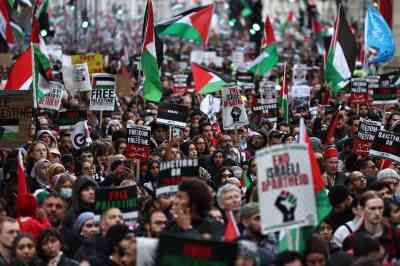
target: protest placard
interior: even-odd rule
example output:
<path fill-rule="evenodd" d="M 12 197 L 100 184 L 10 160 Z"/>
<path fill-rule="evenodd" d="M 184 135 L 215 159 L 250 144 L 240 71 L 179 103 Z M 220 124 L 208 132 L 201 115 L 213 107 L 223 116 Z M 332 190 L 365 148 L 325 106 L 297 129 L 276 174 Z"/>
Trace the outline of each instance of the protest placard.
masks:
<path fill-rule="evenodd" d="M 174 96 L 183 96 L 186 92 L 188 88 L 188 83 L 189 75 L 185 73 L 177 73 L 172 76 L 173 83 L 172 87 L 172 91 Z"/>
<path fill-rule="evenodd" d="M 382 129 L 380 129 L 376 134 L 372 145 L 369 151 L 369 155 L 391 160 L 397 163 L 400 163 L 400 134 Z"/>
<path fill-rule="evenodd" d="M 44 90 L 44 95 L 40 97 L 38 97 L 37 102 L 39 108 L 53 110 L 59 110 L 61 105 L 62 98 L 64 93 L 64 87 L 62 83 L 61 83 L 50 81 L 48 84 L 48 88 L 42 88 L 43 92 Z"/>
<path fill-rule="evenodd" d="M 71 63 L 74 64 L 80 64 L 87 63 L 89 72 L 90 74 L 97 73 L 102 73 L 103 71 L 104 60 L 102 54 L 83 54 L 81 55 L 71 55 Z"/>
<path fill-rule="evenodd" d="M 382 127 L 382 123 L 380 122 L 367 119 L 361 118 L 360 123 L 357 134 L 357 138 L 354 140 L 353 145 L 353 152 L 354 154 L 366 156 L 369 152 L 369 148 L 373 142 L 377 133 Z"/>
<path fill-rule="evenodd" d="M 151 128 L 147 126 L 142 126 L 129 124 L 127 127 L 127 146 L 125 152 L 125 156 L 130 160 L 140 159 L 141 160 L 147 160 L 150 152 L 149 143 L 150 145 Z"/>
<path fill-rule="evenodd" d="M 32 110 L 33 106 L 32 95 L 32 91 L 0 91 L 0 147 L 14 148 L 25 144 L 30 138 L 32 123 Z"/>
<path fill-rule="evenodd" d="M 179 265 L 192 266 L 229 266 L 236 265 L 235 262 L 238 255 L 238 244 L 234 242 L 227 242 L 203 240 L 185 238 L 165 234 L 160 237 L 160 239 L 157 251 L 156 261 L 155 265 L 162 266 L 175 266 Z"/>
<path fill-rule="evenodd" d="M 317 219 L 312 175 L 307 148 L 305 144 L 286 144 L 284 145 L 276 145 L 260 150 L 256 152 L 258 191 L 260 206 L 262 232 L 265 234 L 274 231 L 311 225 L 316 225 Z"/>
<path fill-rule="evenodd" d="M 295 85 L 291 87 L 290 100 L 290 109 L 297 113 L 302 112 L 308 112 L 309 108 L 310 100 L 311 87 L 307 85 Z"/>
<path fill-rule="evenodd" d="M 234 85 L 228 85 L 223 88 L 222 93 L 223 120 L 223 126 L 224 130 L 232 130 L 241 126 L 248 125 L 249 123 L 245 108 L 243 103 L 241 97 L 240 91 L 238 87 Z"/>
<path fill-rule="evenodd" d="M 350 83 L 351 89 L 350 105 L 351 104 L 356 104 L 368 103 L 368 95 L 369 97 L 368 90 L 368 80 L 364 78 L 352 78 Z"/>
<path fill-rule="evenodd" d="M 397 91 L 400 86 L 397 83 L 400 73 L 400 72 L 395 71 L 397 72 L 393 72 L 380 75 L 379 83 L 379 87 L 375 88 L 373 88 L 373 104 L 391 104 L 396 103 L 398 102 L 397 95 Z"/>
<path fill-rule="evenodd" d="M 293 85 L 302 85 L 307 84 L 307 75 L 308 69 L 306 65 L 296 64 L 295 64 L 293 68 L 293 77 L 292 79 Z"/>
<path fill-rule="evenodd" d="M 95 203 L 94 212 L 96 215 L 100 215 L 108 209 L 113 208 L 118 208 L 122 212 L 124 220 L 126 224 L 133 224 L 136 219 L 138 215 L 137 196 L 137 188 L 135 184 L 131 186 L 121 187 L 105 187 L 97 188 L 95 192 Z"/>
<path fill-rule="evenodd" d="M 113 75 L 104 73 L 97 73 L 93 75 L 93 87 L 91 92 L 90 103 L 90 111 L 114 111 L 115 105 L 116 96 L 115 87 L 115 78 Z"/>
<path fill-rule="evenodd" d="M 58 112 L 58 119 L 56 120 L 59 128 L 59 130 L 69 130 L 73 129 L 78 122 L 86 120 L 86 111 L 76 110 L 68 110 L 70 111 L 66 111 Z"/>
<path fill-rule="evenodd" d="M 131 77 L 127 74 L 119 74 L 117 75 L 116 76 L 116 80 L 117 92 L 119 97 L 130 97 L 133 95 L 132 86 L 132 82 Z"/>
<path fill-rule="evenodd" d="M 276 122 L 278 113 L 277 104 L 276 90 L 276 86 L 274 82 L 270 81 L 266 78 L 260 81 L 258 92 L 257 101 L 256 105 L 251 109 L 256 113 L 260 113 L 271 122 Z"/>
<path fill-rule="evenodd" d="M 159 184 L 156 193 L 157 195 L 168 192 L 177 192 L 177 188 L 180 182 L 186 177 L 191 177 L 198 176 L 199 172 L 199 166 L 198 159 L 185 159 L 181 160 L 164 161 L 160 163 Z"/>
<path fill-rule="evenodd" d="M 157 123 L 182 128 L 186 127 L 187 123 L 187 116 L 188 112 L 187 107 L 179 105 L 170 104 L 166 103 L 159 104 Z"/>
<path fill-rule="evenodd" d="M 90 91 L 91 89 L 90 79 L 87 62 L 82 64 L 73 64 L 72 66 L 73 70 L 74 91 L 84 92 L 86 91 Z"/>

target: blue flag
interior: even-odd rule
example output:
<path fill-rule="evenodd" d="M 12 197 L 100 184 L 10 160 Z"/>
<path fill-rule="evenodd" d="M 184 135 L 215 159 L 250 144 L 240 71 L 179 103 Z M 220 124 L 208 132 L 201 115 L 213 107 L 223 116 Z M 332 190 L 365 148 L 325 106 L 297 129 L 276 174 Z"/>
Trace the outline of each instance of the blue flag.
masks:
<path fill-rule="evenodd" d="M 366 16 L 365 23 L 365 50 L 368 64 L 375 64 L 388 61 L 394 56 L 395 52 L 395 45 L 391 29 L 390 28 L 385 20 L 378 10 L 374 8 L 371 4 L 369 4 Z"/>

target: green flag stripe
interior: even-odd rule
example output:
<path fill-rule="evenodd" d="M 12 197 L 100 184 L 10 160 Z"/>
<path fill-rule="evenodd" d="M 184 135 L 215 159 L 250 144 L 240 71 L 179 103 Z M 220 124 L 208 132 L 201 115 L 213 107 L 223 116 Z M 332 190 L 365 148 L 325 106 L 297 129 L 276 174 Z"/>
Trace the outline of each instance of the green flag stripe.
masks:
<path fill-rule="evenodd" d="M 200 44 L 202 41 L 201 35 L 199 33 L 194 27 L 188 24 L 184 23 L 181 23 L 177 22 L 179 23 L 174 23 L 167 26 L 158 26 L 157 25 L 156 30 L 160 37 L 161 36 L 174 36 L 189 40 L 193 40 L 197 43 Z"/>
<path fill-rule="evenodd" d="M 141 62 L 141 66 L 143 71 L 144 77 L 144 81 L 143 88 L 144 98 L 147 100 L 159 102 L 162 97 L 162 88 L 159 73 L 158 65 L 156 60 L 148 51 L 144 51 L 142 55 Z"/>
<path fill-rule="evenodd" d="M 277 48 L 275 44 L 271 44 L 265 48 L 261 56 L 264 56 L 264 58 L 258 62 L 249 69 L 250 72 L 263 76 L 270 70 L 278 63 L 278 55 Z"/>
<path fill-rule="evenodd" d="M 200 92 L 200 94 L 203 94 L 212 93 L 220 90 L 225 83 L 225 82 L 221 80 L 219 81 L 218 81 L 206 84 L 202 89 Z"/>

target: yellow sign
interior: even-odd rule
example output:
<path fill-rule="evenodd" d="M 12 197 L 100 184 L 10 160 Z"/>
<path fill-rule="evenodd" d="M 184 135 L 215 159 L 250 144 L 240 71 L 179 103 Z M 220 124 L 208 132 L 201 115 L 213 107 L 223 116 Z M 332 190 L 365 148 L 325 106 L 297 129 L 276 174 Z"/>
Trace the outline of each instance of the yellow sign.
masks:
<path fill-rule="evenodd" d="M 102 54 L 83 54 L 81 55 L 72 55 L 71 58 L 71 63 L 74 64 L 81 64 L 87 62 L 88 66 L 88 69 L 90 74 L 97 73 L 102 73 L 103 71 L 104 60 Z"/>

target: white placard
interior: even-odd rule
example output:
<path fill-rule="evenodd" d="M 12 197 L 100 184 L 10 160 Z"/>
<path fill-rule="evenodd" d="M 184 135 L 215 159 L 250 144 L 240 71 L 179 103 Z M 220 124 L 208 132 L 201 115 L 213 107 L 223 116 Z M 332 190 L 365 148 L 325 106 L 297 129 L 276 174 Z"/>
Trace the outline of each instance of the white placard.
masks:
<path fill-rule="evenodd" d="M 239 87 L 234 85 L 235 86 L 227 86 L 223 88 L 222 93 L 223 120 L 223 124 L 224 130 L 232 130 L 239 127 L 250 124 L 249 123 L 247 115 L 246 110 L 242 101 Z"/>
<path fill-rule="evenodd" d="M 262 230 L 264 234 L 275 231 L 312 225 L 316 225 L 317 221 L 317 217 L 311 167 L 306 144 L 284 144 L 282 145 L 276 145 L 260 150 L 256 152 L 258 192 L 260 205 L 261 222 Z"/>

